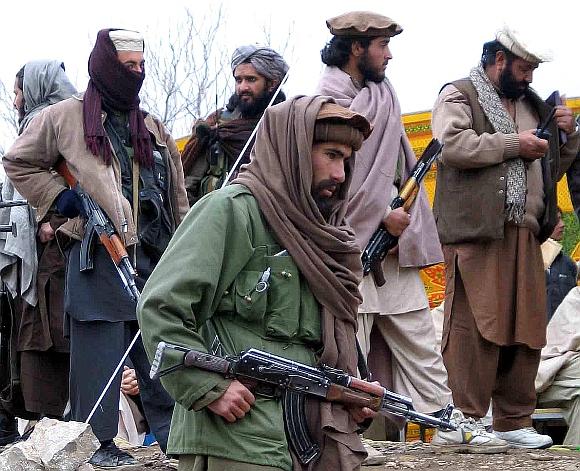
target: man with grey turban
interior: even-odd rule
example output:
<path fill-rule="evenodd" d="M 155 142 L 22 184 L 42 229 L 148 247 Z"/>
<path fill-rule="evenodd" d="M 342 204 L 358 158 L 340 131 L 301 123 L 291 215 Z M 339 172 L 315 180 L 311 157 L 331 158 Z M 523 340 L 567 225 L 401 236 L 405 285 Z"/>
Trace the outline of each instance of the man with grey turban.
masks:
<path fill-rule="evenodd" d="M 235 82 L 235 91 L 224 108 L 215 111 L 204 120 L 199 120 L 194 123 L 191 136 L 184 149 L 182 159 L 189 202 L 192 206 L 197 200 L 214 189 L 219 188 L 248 140 L 251 134 L 278 88 L 289 68 L 282 56 L 272 49 L 264 46 L 248 45 L 237 48 L 232 55 L 231 66 Z M 252 145 L 248 145 L 240 164 L 248 163 Z M 281 91 L 274 101 L 275 105 L 285 100 L 285 95 Z"/>

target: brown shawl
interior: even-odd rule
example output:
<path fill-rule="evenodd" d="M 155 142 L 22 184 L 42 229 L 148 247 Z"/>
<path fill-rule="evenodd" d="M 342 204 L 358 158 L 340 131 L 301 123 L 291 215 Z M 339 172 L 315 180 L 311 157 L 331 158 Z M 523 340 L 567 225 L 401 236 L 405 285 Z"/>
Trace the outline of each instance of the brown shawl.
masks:
<path fill-rule="evenodd" d="M 185 146 L 182 155 L 182 163 L 185 176 L 190 174 L 195 162 L 200 156 L 205 154 L 209 145 L 216 140 L 220 142 L 223 151 L 226 156 L 228 163 L 228 169 L 235 162 L 258 122 L 260 118 L 243 118 L 228 120 L 220 120 L 217 116 L 218 112 L 214 112 L 204 120 L 197 121 L 193 127 L 192 135 Z M 247 148 L 242 159 L 241 164 L 249 162 L 249 158 L 252 145 L 250 144 Z M 208 129 L 205 133 L 198 133 L 198 129 L 201 125 Z M 219 119 L 219 125 L 216 125 Z"/>
<path fill-rule="evenodd" d="M 357 309 L 361 301 L 358 289 L 362 270 L 359 251 L 352 230 L 345 222 L 348 188 L 354 158 L 349 159 L 350 166 L 337 203 L 328 222 L 324 219 L 311 195 L 312 171 L 311 155 L 315 120 L 321 106 L 331 99 L 320 97 L 296 97 L 268 109 L 258 131 L 250 163 L 244 166 L 235 182 L 248 187 L 258 202 L 260 209 L 280 244 L 288 250 L 321 306 L 323 349 L 319 362 L 348 371 L 352 375 L 356 374 L 357 358 L 355 339 Z M 323 450 L 321 458 L 310 469 L 356 470 L 364 457 L 364 449 L 356 432 L 358 426 L 342 406 L 321 402 L 318 408 L 320 413 L 311 418 L 312 430 Z"/>
<path fill-rule="evenodd" d="M 391 191 L 400 152 L 404 152 L 406 164 L 402 176 L 405 181 L 417 160 L 402 126 L 400 106 L 393 87 L 387 79 L 380 83 L 367 82 L 361 90 L 357 88 L 349 75 L 337 67 L 326 67 L 318 85 L 317 93 L 334 98 L 337 103 L 363 115 L 370 121 L 374 130 L 358 152 L 359 160 L 354 173 L 350 190 L 350 200 L 347 218 L 349 223 L 355 230 L 357 241 L 363 250 L 373 233 L 381 224 L 391 200 Z M 399 265 L 403 267 L 422 267 L 441 262 L 443 259 L 434 219 L 425 190 L 422 188 L 410 212 L 411 222 L 399 239 Z"/>

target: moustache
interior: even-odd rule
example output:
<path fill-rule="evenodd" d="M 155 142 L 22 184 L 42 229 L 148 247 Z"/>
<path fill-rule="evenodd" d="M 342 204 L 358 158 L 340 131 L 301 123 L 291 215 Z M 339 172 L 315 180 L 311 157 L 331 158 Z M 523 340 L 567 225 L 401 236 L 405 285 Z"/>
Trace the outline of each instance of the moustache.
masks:
<path fill-rule="evenodd" d="M 315 192 L 320 195 L 324 190 L 329 190 L 332 194 L 334 196 L 340 190 L 341 184 L 331 180 L 322 180 L 315 188 Z"/>

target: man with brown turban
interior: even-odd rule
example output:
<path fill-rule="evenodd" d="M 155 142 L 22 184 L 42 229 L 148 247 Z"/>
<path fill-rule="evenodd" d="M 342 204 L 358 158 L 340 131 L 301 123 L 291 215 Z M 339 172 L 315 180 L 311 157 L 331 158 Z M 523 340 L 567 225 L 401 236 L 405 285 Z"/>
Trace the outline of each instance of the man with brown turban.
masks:
<path fill-rule="evenodd" d="M 252 346 L 269 352 L 311 365 L 319 362 L 356 374 L 357 356 L 355 338 L 361 269 L 360 254 L 351 228 L 344 222 L 348 193 L 356 152 L 371 129 L 365 118 L 322 97 L 300 97 L 267 109 L 249 162 L 232 184 L 206 196 L 192 208 L 145 287 L 138 311 L 145 345 L 151 359 L 160 340 L 207 352 L 216 333 L 224 354 L 235 354 Z M 176 401 L 168 451 L 181 456 L 179 470 L 220 470 L 232 468 L 239 470 L 292 470 L 294 458 L 285 437 L 281 400 L 256 396 L 241 383 L 204 370 L 187 369 L 162 377 L 163 384 Z M 310 432 L 323 450 L 313 470 L 356 470 L 366 453 L 357 434 L 358 422 L 372 414 L 368 408 L 349 413 L 342 406 L 314 401 L 309 404 Z M 268 290 L 257 293 L 256 285 L 268 271 Z"/>
<path fill-rule="evenodd" d="M 238 171 L 240 165 L 248 162 L 253 142 L 245 146 L 264 111 L 276 93 L 281 82 L 288 71 L 288 66 L 282 56 L 272 49 L 264 46 L 248 45 L 238 47 L 232 55 L 231 68 L 235 83 L 235 91 L 224 108 L 215 111 L 204 120 L 199 120 L 194 123 L 191 136 L 184 149 L 182 157 L 188 199 L 191 206 L 204 195 L 221 186 L 242 150 L 246 147 L 243 157 L 234 173 Z M 286 96 L 281 90 L 274 100 L 274 104 L 284 101 Z"/>
<path fill-rule="evenodd" d="M 62 178 L 52 170 L 62 158 L 72 175 L 108 216 L 129 252 L 137 273 L 137 286 L 141 287 L 153 269 L 176 227 L 188 210 L 180 157 L 174 142 L 163 125 L 140 108 L 138 94 L 144 79 L 143 38 L 138 32 L 107 29 L 100 31 L 89 59 L 89 82 L 86 92 L 46 108 L 34 118 L 34 125 L 27 128 L 4 158 L 5 171 L 15 186 L 37 210 L 39 220 L 53 207 L 70 220 L 58 228 L 58 232 L 69 237 L 65 295 L 66 329 L 70 338 L 70 392 L 71 418 L 76 421 L 86 421 L 100 394 L 138 328 L 135 315 L 135 304 L 124 289 L 114 264 L 102 244 L 96 242 L 92 249 L 93 269 L 80 271 L 80 253 L 85 224 L 80 198 L 75 191 L 66 187 Z M 91 459 L 92 464 L 107 467 L 135 464 L 135 460 L 112 442 L 117 433 L 121 372 L 118 373 L 89 423 L 102 445 Z M 148 422 L 161 446 L 165 450 L 173 402 L 158 381 L 151 381 L 148 374 L 149 366 L 141 341 L 137 341 L 129 354 L 139 378 L 141 397 Z"/>

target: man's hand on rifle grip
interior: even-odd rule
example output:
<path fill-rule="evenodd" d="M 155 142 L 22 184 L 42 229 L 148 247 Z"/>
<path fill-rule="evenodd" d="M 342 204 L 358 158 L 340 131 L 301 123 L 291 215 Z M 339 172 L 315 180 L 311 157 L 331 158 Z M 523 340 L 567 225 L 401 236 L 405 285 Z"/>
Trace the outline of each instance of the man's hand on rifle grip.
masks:
<path fill-rule="evenodd" d="M 383 223 L 387 231 L 392 235 L 396 237 L 399 237 L 405 229 L 409 226 L 410 222 L 410 215 L 406 212 L 404 208 L 400 207 L 389 212 L 383 220 Z"/>
<path fill-rule="evenodd" d="M 249 389 L 237 380 L 233 380 L 226 390 L 223 395 L 208 405 L 207 408 L 215 414 L 220 416 L 230 423 L 232 423 L 239 419 L 243 418 L 255 402 L 255 398 Z"/>

